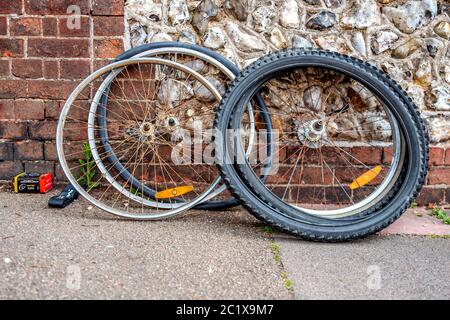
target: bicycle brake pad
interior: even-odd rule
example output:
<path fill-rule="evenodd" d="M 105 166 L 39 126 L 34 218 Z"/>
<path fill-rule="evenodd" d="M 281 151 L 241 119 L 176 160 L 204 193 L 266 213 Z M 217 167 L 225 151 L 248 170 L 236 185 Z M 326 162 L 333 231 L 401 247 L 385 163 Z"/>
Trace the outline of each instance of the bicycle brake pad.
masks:
<path fill-rule="evenodd" d="M 49 207 L 58 208 L 64 208 L 66 207 L 78 198 L 79 194 L 77 190 L 70 184 L 68 184 L 62 191 L 59 195 L 51 197 L 48 202 Z"/>

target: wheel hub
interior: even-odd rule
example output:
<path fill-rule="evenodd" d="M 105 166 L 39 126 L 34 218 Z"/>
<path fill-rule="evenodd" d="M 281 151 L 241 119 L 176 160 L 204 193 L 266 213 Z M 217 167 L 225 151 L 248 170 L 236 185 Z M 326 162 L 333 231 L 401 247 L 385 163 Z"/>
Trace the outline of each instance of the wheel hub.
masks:
<path fill-rule="evenodd" d="M 297 130 L 298 138 L 301 143 L 311 148 L 317 148 L 325 142 L 327 137 L 326 132 L 326 125 L 322 120 L 318 119 L 319 120 L 313 120 L 309 122 L 301 124 L 297 122 Z"/>
<path fill-rule="evenodd" d="M 156 143 L 156 137 L 162 138 L 164 135 L 171 134 L 176 131 L 176 130 L 180 125 L 178 118 L 172 116 L 168 116 L 157 120 L 154 122 L 150 122 L 146 121 L 139 123 L 131 123 L 126 127 L 124 131 L 126 136 L 134 138 L 143 142 Z"/>
<path fill-rule="evenodd" d="M 154 125 L 148 122 L 143 122 L 140 126 L 139 131 L 140 129 L 140 134 L 144 137 L 153 137 L 155 134 L 155 129 Z"/>
<path fill-rule="evenodd" d="M 167 117 L 164 122 L 165 127 L 169 129 L 173 129 L 175 127 L 179 126 L 180 124 L 179 120 L 176 117 L 170 116 L 171 117 Z"/>

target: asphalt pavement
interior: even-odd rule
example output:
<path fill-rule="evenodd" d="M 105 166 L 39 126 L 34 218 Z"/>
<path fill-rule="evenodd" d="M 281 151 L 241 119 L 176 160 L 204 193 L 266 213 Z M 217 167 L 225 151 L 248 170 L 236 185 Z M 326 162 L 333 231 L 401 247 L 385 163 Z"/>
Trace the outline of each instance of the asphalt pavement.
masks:
<path fill-rule="evenodd" d="M 287 273 L 294 284 L 295 299 L 439 299 L 450 299 L 450 239 L 403 235 L 381 236 L 377 235 L 351 243 L 330 244 L 326 243 L 313 243 L 289 239 L 281 235 L 276 239 L 280 243 L 282 260 Z"/>
<path fill-rule="evenodd" d="M 450 239 L 443 237 L 377 235 L 357 242 L 344 244 L 322 244 L 303 241 L 278 233 L 268 233 L 263 230 L 261 223 L 242 209 L 213 213 L 196 211 L 186 217 L 159 222 L 141 222 L 116 219 L 80 200 L 63 210 L 49 209 L 46 204 L 49 195 L 19 195 L 3 191 L 0 195 L 0 299 L 265 299 L 303 299 L 330 298 L 334 299 L 427 298 L 450 299 Z M 281 248 L 281 265 L 275 257 L 272 240 Z M 294 291 L 289 291 L 286 284 L 290 279 L 294 285 Z"/>

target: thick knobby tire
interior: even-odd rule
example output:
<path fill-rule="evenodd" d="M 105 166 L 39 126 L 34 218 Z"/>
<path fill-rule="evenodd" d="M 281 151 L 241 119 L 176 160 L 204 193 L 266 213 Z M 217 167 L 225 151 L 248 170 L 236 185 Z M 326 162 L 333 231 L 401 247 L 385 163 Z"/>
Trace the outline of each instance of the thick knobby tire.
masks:
<path fill-rule="evenodd" d="M 425 181 L 428 159 L 428 134 L 418 109 L 404 91 L 388 76 L 373 65 L 355 58 L 332 52 L 316 50 L 285 50 L 261 58 L 248 67 L 233 81 L 223 99 L 215 121 L 215 127 L 220 133 L 232 127 L 232 123 L 240 120 L 233 117 L 238 106 L 259 90 L 260 86 L 277 73 L 301 67 L 312 66 L 324 67 L 348 74 L 377 92 L 378 97 L 382 96 L 383 102 L 388 101 L 389 107 L 399 122 L 407 148 L 402 172 L 389 193 L 382 199 L 357 217 L 330 219 L 309 215 L 305 213 L 299 215 L 299 219 L 292 216 L 300 212 L 286 203 L 280 204 L 281 200 L 276 198 L 255 175 L 247 165 L 237 165 L 228 160 L 219 162 L 218 166 L 223 179 L 234 196 L 241 201 L 242 205 L 257 218 L 278 229 L 310 240 L 332 242 L 346 241 L 363 237 L 374 233 L 386 227 L 393 222 L 403 213 L 418 194 Z M 217 142 L 218 154 L 227 154 L 226 145 L 222 140 Z"/>

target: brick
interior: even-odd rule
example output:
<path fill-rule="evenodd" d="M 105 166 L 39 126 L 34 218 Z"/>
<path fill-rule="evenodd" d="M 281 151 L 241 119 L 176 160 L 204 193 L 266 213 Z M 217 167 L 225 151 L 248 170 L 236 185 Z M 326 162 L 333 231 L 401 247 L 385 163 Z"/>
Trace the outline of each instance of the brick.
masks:
<path fill-rule="evenodd" d="M 27 138 L 27 126 L 25 122 L 9 121 L 0 121 L 0 136 L 3 140 L 4 139 L 23 140 Z"/>
<path fill-rule="evenodd" d="M 43 120 L 45 117 L 45 110 L 43 101 L 39 100 L 15 100 L 14 105 L 14 111 L 15 119 L 20 120 Z"/>
<path fill-rule="evenodd" d="M 274 160 L 272 161 L 277 161 L 280 163 L 282 163 L 286 161 L 287 159 L 287 145 L 286 147 L 280 146 L 276 147 L 278 148 L 274 156 Z M 260 155 L 260 157 L 261 161 L 265 159 L 267 159 L 268 155 L 267 154 L 267 149 L 265 148 L 264 147 L 262 151 L 258 150 L 258 151 L 261 156 L 262 153 L 262 159 Z M 254 152 L 253 150 L 252 153 L 253 155 L 255 151 L 256 153 L 256 147 Z"/>
<path fill-rule="evenodd" d="M 391 147 L 387 147 L 383 148 L 383 164 L 390 164 L 392 162 L 393 152 L 393 148 Z"/>
<path fill-rule="evenodd" d="M 17 101 L 9 100 L 0 100 L 0 119 L 30 120 L 37 120 L 44 119 L 44 105 L 42 101 L 24 100 L 15 100 Z"/>
<path fill-rule="evenodd" d="M 286 184 L 290 182 L 291 185 L 298 184 L 323 184 L 327 185 L 332 184 L 333 180 L 332 172 L 326 168 L 323 171 L 323 178 L 321 168 L 317 167 L 304 167 L 302 171 L 299 165 L 295 169 L 294 166 L 280 166 L 277 171 L 272 171 L 268 178 L 268 183 L 281 184 Z"/>
<path fill-rule="evenodd" d="M 10 76 L 10 62 L 7 60 L 0 60 L 0 77 L 5 77 L 5 78 Z"/>
<path fill-rule="evenodd" d="M 28 87 L 28 91 L 25 97 L 40 99 L 52 99 L 59 100 L 66 99 L 77 85 L 77 82 L 60 81 L 48 80 L 28 80 L 27 83 Z"/>
<path fill-rule="evenodd" d="M 120 16 L 124 14 L 124 0 L 93 0 L 93 5 L 92 3 L 93 11 L 93 15 L 99 15 L 116 16 Z"/>
<path fill-rule="evenodd" d="M 335 170 L 335 175 L 336 179 L 336 183 L 340 182 L 342 184 L 347 184 L 353 182 L 354 180 L 355 179 L 368 171 L 368 169 L 364 167 L 359 167 L 348 166 L 344 167 L 336 167 Z M 377 177 L 368 183 L 368 185 L 377 185 L 381 184 L 387 172 L 383 171 L 382 171 Z"/>
<path fill-rule="evenodd" d="M 123 40 L 119 39 L 103 39 L 101 40 L 95 40 L 94 43 L 94 54 L 96 58 L 114 58 L 123 52 L 124 48 L 123 44 Z"/>
<path fill-rule="evenodd" d="M 49 141 L 44 143 L 44 158 L 45 160 L 54 161 L 58 161 L 58 159 L 56 145 L 55 141 Z"/>
<path fill-rule="evenodd" d="M 89 101 L 85 101 L 84 104 L 77 103 L 75 107 L 71 107 L 69 112 L 68 117 L 69 122 L 76 120 L 81 120 L 84 124 L 87 120 L 89 115 L 89 111 L 90 105 Z M 66 101 L 55 101 L 55 104 L 46 103 L 46 120 L 59 120 L 61 113 L 61 111 Z M 75 130 L 79 130 L 76 127 Z M 119 128 L 115 130 L 119 131 Z M 111 135 L 113 134 L 111 131 Z"/>
<path fill-rule="evenodd" d="M 0 100 L 0 119 L 4 120 L 13 119 L 14 119 L 14 101 L 12 100 Z"/>
<path fill-rule="evenodd" d="M 348 194 L 340 187 L 325 187 L 324 189 L 323 187 L 324 196 L 325 200 L 324 200 L 327 205 L 331 206 L 337 203 L 340 204 L 347 204 L 351 201 Z M 322 203 L 321 199 L 318 199 L 320 204 L 321 203 Z"/>
<path fill-rule="evenodd" d="M 123 36 L 124 32 L 124 21 L 123 17 L 119 16 L 116 17 L 112 16 L 97 16 L 99 17 L 94 17 L 93 21 L 94 27 L 94 36 Z"/>
<path fill-rule="evenodd" d="M 77 164 L 75 165 L 79 165 L 79 160 L 83 158 L 84 156 L 84 143 L 86 143 L 87 142 L 82 140 L 82 141 L 73 142 L 65 141 L 63 146 L 63 150 L 65 157 L 67 161 L 75 161 Z M 56 145 L 55 147 L 55 153 L 56 151 Z"/>
<path fill-rule="evenodd" d="M 28 161 L 24 163 L 25 169 L 26 172 L 42 174 L 45 173 L 50 173 L 54 176 L 54 163 L 49 161 Z"/>
<path fill-rule="evenodd" d="M 68 182 L 68 180 L 64 173 L 64 172 L 60 164 L 59 163 L 55 163 L 54 178 L 55 181 L 64 182 Z"/>
<path fill-rule="evenodd" d="M 22 2 L 18 0 L 0 0 L 0 14 L 21 14 L 22 12 Z"/>
<path fill-rule="evenodd" d="M 94 70 L 97 70 L 113 62 L 113 59 L 95 59 L 94 62 Z"/>
<path fill-rule="evenodd" d="M 34 57 L 62 57 L 70 58 L 89 57 L 89 41 L 86 39 L 29 39 L 28 44 L 28 50 L 29 56 Z"/>
<path fill-rule="evenodd" d="M 61 18 L 58 23 L 59 25 L 59 36 L 62 37 L 89 37 L 90 33 L 90 29 L 89 25 L 91 20 L 87 17 L 80 17 L 79 25 L 71 25 L 73 24 L 72 19 L 74 18 Z"/>
<path fill-rule="evenodd" d="M 429 151 L 429 165 L 432 166 L 439 166 L 444 164 L 445 149 L 436 147 L 431 147 Z"/>
<path fill-rule="evenodd" d="M 450 189 L 448 186 L 445 190 L 445 197 L 444 202 L 448 204 L 449 202 L 450 204 Z"/>
<path fill-rule="evenodd" d="M 59 61 L 55 60 L 46 60 L 44 61 L 43 62 L 43 74 L 44 78 L 49 79 L 58 79 L 59 77 Z"/>
<path fill-rule="evenodd" d="M 27 89 L 27 84 L 25 81 L 21 80 L 0 80 L 0 99 L 12 99 L 20 97 L 26 97 Z"/>
<path fill-rule="evenodd" d="M 322 204 L 325 200 L 325 204 L 341 203 L 343 204 L 349 202 L 349 198 L 341 188 L 337 187 L 324 187 L 299 186 L 295 186 L 290 188 L 290 193 L 287 197 L 296 202 L 306 204 Z M 283 196 L 285 187 L 280 187 L 278 192 L 276 188 L 270 188 L 273 190 L 280 196 Z"/>
<path fill-rule="evenodd" d="M 24 54 L 24 43 L 22 39 L 16 39 L 9 38 L 5 39 L 0 39 L 0 57 L 22 57 Z"/>
<path fill-rule="evenodd" d="M 19 141 L 14 144 L 14 159 L 17 160 L 39 160 L 43 159 L 43 143 L 38 141 Z"/>
<path fill-rule="evenodd" d="M 431 168 L 428 173 L 428 184 L 430 185 L 445 184 L 450 184 L 450 168 Z"/>
<path fill-rule="evenodd" d="M 448 149 L 446 149 L 445 152 L 445 165 L 450 165 L 450 148 Z"/>
<path fill-rule="evenodd" d="M 0 17 L 0 35 L 7 35 L 7 17 Z"/>
<path fill-rule="evenodd" d="M 360 161 L 354 160 L 351 161 L 356 164 L 362 162 L 367 165 L 371 164 L 374 165 L 378 165 L 381 163 L 382 159 L 383 148 L 373 147 L 355 147 L 351 148 L 351 153 L 353 157 L 359 160 Z"/>
<path fill-rule="evenodd" d="M 436 188 L 424 187 L 416 199 L 416 203 L 420 206 L 427 206 L 431 204 L 440 204 L 444 202 L 445 189 L 441 188 Z"/>
<path fill-rule="evenodd" d="M 80 10 L 80 14 L 85 15 L 89 13 L 89 0 L 78 0 L 76 1 L 72 0 L 25 0 L 25 11 L 27 14 L 38 15 L 63 15 L 75 13 L 72 11 L 67 11 L 71 5 L 77 5 Z"/>
<path fill-rule="evenodd" d="M 0 160 L 2 161 L 9 160 L 13 160 L 14 158 L 14 146 L 12 142 L 4 141 L 2 142 L 0 142 Z"/>
<path fill-rule="evenodd" d="M 3 180 L 9 180 L 13 179 L 16 175 L 24 171 L 23 164 L 19 161 L 2 161 L 4 162 L 0 162 L 0 179 Z"/>
<path fill-rule="evenodd" d="M 58 101 L 53 100 L 49 100 L 44 102 L 45 110 L 45 118 L 51 120 L 55 120 L 59 119 L 59 118 L 63 103 Z"/>
<path fill-rule="evenodd" d="M 10 18 L 10 34 L 13 36 L 39 36 L 41 33 L 41 22 L 40 18 L 20 17 L 15 18 Z"/>
<path fill-rule="evenodd" d="M 292 172 L 292 168 L 285 166 L 279 166 L 277 167 L 273 167 L 271 172 L 268 174 L 267 181 L 265 181 L 269 184 L 285 184 L 288 182 L 290 173 Z M 169 153 L 170 154 L 165 153 L 163 157 L 167 159 L 168 156 L 170 160 L 170 158 L 171 154 Z"/>
<path fill-rule="evenodd" d="M 298 147 L 288 147 L 286 153 L 287 159 L 283 162 L 288 162 L 294 164 L 298 161 L 302 161 L 301 160 L 302 156 L 304 158 L 304 163 L 308 165 L 309 164 L 316 164 L 321 165 L 322 161 L 326 161 L 330 165 L 337 165 L 335 164 L 348 165 L 353 159 L 349 155 L 341 151 L 336 148 L 328 147 L 323 147 L 320 149 L 310 149 L 304 152 L 304 156 L 301 155 L 302 149 Z M 351 154 L 350 150 L 345 150 L 346 152 Z"/>
<path fill-rule="evenodd" d="M 295 169 L 297 177 L 301 179 L 301 183 L 308 184 L 323 184 L 327 185 L 332 183 L 333 179 L 332 173 L 329 169 L 325 168 L 322 170 L 321 168 L 315 167 L 305 167 L 304 166 L 303 171 L 299 168 Z M 299 181 L 299 179 L 295 180 L 293 181 Z M 322 175 L 323 172 L 323 177 Z"/>
<path fill-rule="evenodd" d="M 57 36 L 57 27 L 58 23 L 56 18 L 51 17 L 47 17 L 42 19 L 42 30 L 43 36 Z"/>
<path fill-rule="evenodd" d="M 87 124 L 85 124 L 66 122 L 64 129 L 65 139 L 67 141 L 85 141 L 88 139 L 87 132 Z"/>
<path fill-rule="evenodd" d="M 61 73 L 60 76 L 63 79 L 82 79 L 86 77 L 86 76 L 90 74 L 90 64 L 89 60 L 62 60 L 60 64 Z"/>
<path fill-rule="evenodd" d="M 12 62 L 12 67 L 11 71 L 13 76 L 26 79 L 35 79 L 43 77 L 43 69 L 41 60 L 33 59 L 14 59 Z"/>
<path fill-rule="evenodd" d="M 34 122 L 30 122 L 29 125 L 29 134 L 31 139 L 42 140 L 54 140 L 56 136 L 56 132 L 57 124 L 55 121 L 36 121 Z"/>

